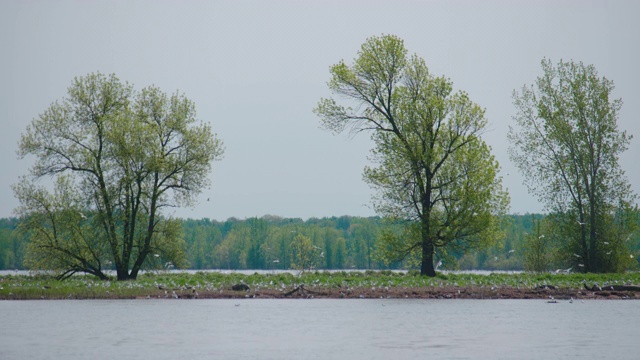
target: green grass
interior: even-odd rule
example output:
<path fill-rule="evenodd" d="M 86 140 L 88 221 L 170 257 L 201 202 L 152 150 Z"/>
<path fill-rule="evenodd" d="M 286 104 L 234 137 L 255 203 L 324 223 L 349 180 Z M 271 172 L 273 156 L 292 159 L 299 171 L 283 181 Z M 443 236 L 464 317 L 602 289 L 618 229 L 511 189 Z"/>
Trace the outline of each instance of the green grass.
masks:
<path fill-rule="evenodd" d="M 268 290 L 279 291 L 289 291 L 302 284 L 308 289 L 326 289 L 335 288 L 346 289 L 448 287 L 497 287 L 530 288 L 546 285 L 551 285 L 566 289 L 581 289 L 585 281 L 588 285 L 599 284 L 640 284 L 640 273 L 610 274 L 510 274 L 496 273 L 488 275 L 456 274 L 439 275 L 433 278 L 423 277 L 413 272 L 406 274 L 383 271 L 368 271 L 366 272 L 308 272 L 300 275 L 284 274 L 258 274 L 246 275 L 237 273 L 225 274 L 213 272 L 198 272 L 194 274 L 178 273 L 147 273 L 140 275 L 136 281 L 101 281 L 92 276 L 78 275 L 66 280 L 60 281 L 48 276 L 39 275 L 35 276 L 9 275 L 0 277 L 0 299 L 57 299 L 78 298 L 82 299 L 154 297 L 163 295 L 174 290 L 208 292 L 230 292 L 231 287 L 236 284 L 246 284 L 254 291 Z"/>

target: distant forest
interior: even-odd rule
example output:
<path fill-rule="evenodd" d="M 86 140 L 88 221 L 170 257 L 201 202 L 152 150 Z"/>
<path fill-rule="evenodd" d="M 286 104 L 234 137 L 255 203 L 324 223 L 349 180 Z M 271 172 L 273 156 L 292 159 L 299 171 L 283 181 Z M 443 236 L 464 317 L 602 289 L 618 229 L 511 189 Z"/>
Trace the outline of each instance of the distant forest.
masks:
<path fill-rule="evenodd" d="M 229 269 L 233 270 L 248 269 L 292 269 L 290 245 L 297 234 L 301 234 L 310 238 L 323 254 L 318 269 L 412 269 L 408 262 L 385 264 L 376 254 L 376 240 L 381 229 L 385 225 L 379 217 L 356 217 L 346 216 L 326 218 L 311 218 L 305 221 L 298 218 L 284 218 L 269 215 L 259 218 L 240 219 L 232 218 L 225 221 L 187 219 L 183 221 L 185 255 L 189 269 Z M 527 249 L 527 236 L 537 238 L 540 230 L 538 225 L 543 216 L 539 214 L 509 215 L 504 223 L 505 240 L 484 249 L 470 250 L 465 253 L 440 254 L 442 262 L 440 269 L 457 270 L 524 270 L 524 254 Z M 1 218 L 0 223 L 0 270 L 25 269 L 23 262 L 27 240 L 21 237 L 16 229 L 20 220 L 14 218 Z M 640 249 L 639 236 L 635 235 L 630 247 L 635 253 Z"/>

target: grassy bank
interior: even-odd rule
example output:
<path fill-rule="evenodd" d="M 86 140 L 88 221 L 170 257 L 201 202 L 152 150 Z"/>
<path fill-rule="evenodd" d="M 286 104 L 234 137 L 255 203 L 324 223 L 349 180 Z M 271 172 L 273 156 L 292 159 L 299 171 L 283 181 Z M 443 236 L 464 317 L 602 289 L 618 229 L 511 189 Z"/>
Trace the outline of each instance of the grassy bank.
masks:
<path fill-rule="evenodd" d="M 78 276 L 62 281 L 43 275 L 34 276 L 10 275 L 0 277 L 0 299 L 68 299 L 197 298 L 284 298 L 288 297 L 323 298 L 480 298 L 640 298 L 640 293 L 626 292 L 586 291 L 584 285 L 640 285 L 640 273 L 614 274 L 500 274 L 483 275 L 457 274 L 440 275 L 434 278 L 423 277 L 412 273 L 404 274 L 385 271 L 378 272 L 368 271 L 364 272 L 316 272 L 299 275 L 285 274 L 224 274 L 212 272 L 199 272 L 194 274 L 178 273 L 145 273 L 134 281 L 101 281 L 89 276 Z"/>

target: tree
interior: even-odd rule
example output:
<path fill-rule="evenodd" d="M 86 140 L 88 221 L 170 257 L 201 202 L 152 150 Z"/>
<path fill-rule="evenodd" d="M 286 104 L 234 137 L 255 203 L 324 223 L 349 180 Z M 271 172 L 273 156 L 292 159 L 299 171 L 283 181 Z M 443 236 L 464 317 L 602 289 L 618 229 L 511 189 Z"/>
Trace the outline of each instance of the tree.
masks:
<path fill-rule="evenodd" d="M 543 75 L 537 78 L 535 85 L 524 86 L 519 93 L 515 91 L 513 97 L 517 113 L 513 118 L 516 124 L 509 129 L 510 157 L 524 175 L 529 191 L 539 197 L 550 213 L 549 218 L 555 230 L 554 238 L 561 239 L 564 260 L 576 270 L 587 272 L 606 272 L 623 270 L 628 264 L 629 255 L 624 241 L 634 230 L 636 223 L 632 221 L 633 203 L 636 198 L 618 162 L 619 155 L 627 149 L 631 136 L 624 131 L 618 130 L 617 119 L 622 103 L 620 99 L 614 100 L 610 99 L 614 86 L 613 81 L 600 77 L 593 65 L 560 61 L 556 67 L 548 59 L 542 59 Z"/>
<path fill-rule="evenodd" d="M 508 196 L 502 189 L 498 174 L 499 166 L 481 136 L 487 125 L 483 109 L 471 101 L 465 92 L 453 92 L 451 81 L 443 77 L 436 77 L 429 72 L 424 60 L 415 55 L 408 57 L 402 40 L 392 35 L 368 38 L 351 66 L 342 61 L 331 67 L 331 79 L 328 84 L 332 92 L 349 100 L 354 107 L 341 106 L 333 99 L 321 99 L 314 111 L 321 119 L 323 127 L 337 134 L 348 128 L 354 133 L 369 131 L 374 144 L 372 160 L 378 165 L 374 168 L 366 167 L 363 178 L 378 191 L 373 206 L 382 215 L 404 223 L 404 231 L 400 234 L 386 230 L 381 238 L 387 246 L 382 246 L 388 260 L 396 260 L 411 256 L 419 258 L 422 275 L 435 276 L 434 259 L 435 249 L 454 248 L 466 248 L 491 241 L 500 236 L 497 215 L 506 211 Z"/>
<path fill-rule="evenodd" d="M 291 244 L 291 259 L 292 267 L 301 271 L 310 270 L 316 267 L 319 261 L 321 254 L 320 248 L 314 245 L 309 237 L 300 234 L 296 236 Z"/>
<path fill-rule="evenodd" d="M 23 219 L 22 230 L 30 236 L 28 260 L 32 267 L 58 271 L 62 278 L 81 271 L 106 279 L 104 268 L 115 268 L 118 280 L 134 279 L 143 267 L 152 268 L 164 263 L 178 266 L 184 263 L 184 243 L 179 222 L 161 215 L 165 207 L 191 205 L 207 183 L 212 162 L 223 154 L 222 144 L 212 132 L 210 126 L 196 121 L 194 103 L 183 95 L 177 93 L 169 96 L 152 86 L 137 92 L 128 84 L 123 84 L 113 75 L 107 76 L 96 73 L 74 79 L 65 99 L 54 103 L 28 126 L 19 143 L 19 156 L 35 155 L 36 160 L 29 175 L 13 188 L 21 204 L 17 211 Z M 35 182 L 44 177 L 56 177 L 53 194 Z"/>

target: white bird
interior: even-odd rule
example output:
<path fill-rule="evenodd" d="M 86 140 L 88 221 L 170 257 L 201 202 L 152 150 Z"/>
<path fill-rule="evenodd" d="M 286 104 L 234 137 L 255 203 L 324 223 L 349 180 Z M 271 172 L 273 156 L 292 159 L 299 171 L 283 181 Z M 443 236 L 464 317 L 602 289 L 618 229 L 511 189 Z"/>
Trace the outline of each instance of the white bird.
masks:
<path fill-rule="evenodd" d="M 442 264 L 442 260 L 439 260 L 437 264 L 436 265 L 435 270 L 439 270 L 438 269 Z"/>
<path fill-rule="evenodd" d="M 512 249 L 513 250 L 511 250 L 507 253 L 511 254 L 515 252 L 516 251 Z"/>
<path fill-rule="evenodd" d="M 577 223 L 582 226 L 586 225 L 586 223 L 582 222 L 581 223 L 578 219 L 577 222 Z"/>
<path fill-rule="evenodd" d="M 577 254 L 574 253 L 573 255 L 578 258 L 582 257 L 581 256 Z"/>
<path fill-rule="evenodd" d="M 539 239 L 543 238 L 546 236 L 543 234 L 539 236 Z"/>
<path fill-rule="evenodd" d="M 78 213 L 80 214 L 81 218 L 86 220 L 87 219 L 86 214 L 85 216 L 82 212 Z"/>

